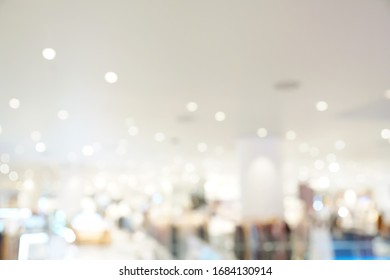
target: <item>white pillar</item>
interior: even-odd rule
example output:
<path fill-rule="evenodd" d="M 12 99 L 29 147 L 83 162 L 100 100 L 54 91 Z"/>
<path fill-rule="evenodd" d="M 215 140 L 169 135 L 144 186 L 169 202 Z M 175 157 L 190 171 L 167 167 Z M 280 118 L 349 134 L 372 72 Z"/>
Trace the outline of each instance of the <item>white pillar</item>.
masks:
<path fill-rule="evenodd" d="M 239 147 L 241 181 L 242 218 L 245 220 L 256 220 L 260 221 L 275 218 L 283 218 L 283 200 L 282 177 L 282 144 L 279 139 L 269 138 L 265 139 L 254 138 L 240 140 Z"/>

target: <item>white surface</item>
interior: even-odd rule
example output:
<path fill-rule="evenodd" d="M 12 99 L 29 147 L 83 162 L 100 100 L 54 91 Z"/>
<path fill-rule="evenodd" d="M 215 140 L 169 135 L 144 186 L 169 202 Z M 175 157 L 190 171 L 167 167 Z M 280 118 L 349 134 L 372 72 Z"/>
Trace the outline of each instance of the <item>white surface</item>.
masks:
<path fill-rule="evenodd" d="M 118 260 L 122 259 L 135 260 L 170 259 L 167 249 L 160 245 L 156 241 L 144 234 L 139 232 L 132 235 L 126 232 L 115 230 L 112 233 L 112 242 L 107 245 L 81 245 L 77 247 L 72 256 L 69 256 L 69 259 L 99 260 Z"/>
<path fill-rule="evenodd" d="M 390 61 L 390 10 L 388 1 L 329 0 L 323 1 L 298 0 L 256 1 L 164 1 L 164 6 L 157 0 L 149 1 L 56 1 L 42 0 L 37 2 L 1 0 L 0 5 L 0 119 L 3 132 L 0 141 L 5 150 L 13 151 L 16 143 L 26 148 L 23 159 L 30 158 L 36 162 L 52 157 L 64 162 L 68 153 L 78 151 L 85 145 L 98 140 L 105 146 L 104 153 L 112 153 L 116 150 L 113 144 L 126 134 L 125 119 L 131 117 L 138 123 L 143 141 L 138 148 L 147 154 L 149 141 L 157 131 L 162 131 L 168 137 L 177 137 L 185 150 L 196 155 L 196 145 L 201 135 L 211 148 L 218 144 L 232 149 L 238 136 L 255 135 L 258 127 L 266 127 L 269 132 L 281 136 L 292 129 L 299 135 L 299 142 L 304 141 L 317 146 L 325 153 L 330 151 L 335 140 L 344 139 L 348 146 L 344 153 L 358 159 L 389 160 L 390 145 L 377 137 L 382 128 L 388 127 L 390 118 L 390 103 L 383 95 L 390 87 L 388 76 Z M 27 135 L 38 128 L 45 137 L 48 149 L 46 157 L 42 157 L 33 151 Z M 299 89 L 287 91 L 276 90 L 274 85 L 282 80 L 298 80 L 301 84 Z M 42 50 L 48 46 L 56 50 L 58 56 L 49 62 L 42 57 Z M 106 83 L 104 74 L 114 70 L 120 78 L 115 85 Z M 325 99 L 330 105 L 328 111 L 319 113 L 315 108 L 315 103 Z M 72 117 L 65 123 L 56 118 L 57 110 L 67 110 Z M 18 98 L 22 105 L 17 111 L 8 108 L 8 100 Z M 193 113 L 186 112 L 185 105 L 195 100 L 200 109 Z M 214 113 L 221 110 L 228 116 L 222 124 L 214 120 Z M 183 115 L 188 122 L 180 121 Z"/>
<path fill-rule="evenodd" d="M 310 0 L 240 1 L 233 0 L 163 1 L 92 1 L 44 0 L 38 1 L 0 0 L 0 151 L 10 154 L 10 164 L 5 173 L 20 169 L 19 179 L 24 178 L 24 172 L 32 166 L 37 169 L 37 192 L 52 192 L 55 188 L 63 199 L 58 203 L 70 213 L 76 213 L 83 186 L 92 180 L 85 165 L 105 171 L 111 162 L 115 167 L 126 169 L 131 163 L 164 165 L 178 155 L 189 161 L 202 161 L 214 156 L 228 166 L 235 161 L 236 142 L 241 138 L 256 137 L 258 128 L 267 128 L 267 137 L 283 138 L 287 131 L 295 130 L 297 138 L 284 144 L 283 154 L 295 167 L 286 185 L 296 185 L 297 174 L 302 171 L 302 178 L 325 181 L 327 187 L 375 187 L 389 184 L 390 143 L 380 137 L 381 130 L 390 127 L 390 102 L 383 94 L 389 90 L 390 40 L 390 9 L 388 1 L 340 0 L 314 1 Z M 336 152 L 341 171 L 330 175 L 326 170 L 314 171 L 313 162 Z M 41 133 L 43 143 L 37 151 L 29 136 L 34 130 Z M 42 57 L 42 50 L 48 47 L 56 51 L 56 59 L 49 61 Z M 128 118 L 133 119 L 138 131 L 137 137 L 128 137 Z M 17 188 L 19 182 L 11 182 L 8 176 L 0 176 L 0 186 Z M 106 83 L 104 74 L 113 71 L 120 77 L 114 84 Z M 323 99 L 330 105 L 326 112 L 318 112 L 314 104 Z M 280 84 L 287 81 L 298 81 L 298 88 L 282 90 Z M 57 118 L 58 110 L 66 110 L 71 117 L 65 122 Z M 334 143 L 338 138 L 346 142 L 346 149 L 335 151 Z M 186 110 L 187 102 L 196 102 L 198 109 L 195 113 Z M 220 110 L 228 117 L 222 122 L 215 121 L 215 114 Z M 196 145 L 203 140 L 208 150 L 200 154 Z M 10 108 L 9 100 L 20 100 L 17 110 Z M 69 182 L 72 176 L 85 177 L 83 182 Z M 301 143 L 307 143 L 307 152 L 298 152 Z M 381 204 L 389 204 L 390 196 L 387 191 Z M 225 151 L 223 156 L 215 155 L 216 146 Z"/>
<path fill-rule="evenodd" d="M 103 280 L 110 279 L 114 280 L 127 278 L 148 279 L 161 279 L 161 276 L 119 276 L 119 270 L 124 268 L 135 269 L 138 267 L 147 268 L 162 268 L 171 269 L 177 266 L 182 273 L 184 269 L 204 269 L 204 276 L 170 276 L 171 278 L 186 279 L 230 279 L 238 277 L 244 279 L 253 279 L 257 277 L 255 276 L 212 276 L 213 267 L 249 267 L 258 266 L 267 268 L 272 267 L 272 275 L 263 276 L 256 276 L 262 278 L 275 280 L 294 279 L 310 280 L 315 279 L 321 280 L 330 279 L 385 279 L 384 275 L 390 274 L 390 268 L 387 261 L 310 261 L 262 261 L 219 261 L 139 261 L 121 260 L 119 261 L 88 261 L 76 262 L 46 261 L 24 262 L 14 261 L 0 262 L 0 269 L 4 278 L 8 280 L 31 279 L 50 280 L 54 278 L 59 280 L 78 279 L 90 279 Z"/>
<path fill-rule="evenodd" d="M 245 139 L 240 142 L 239 146 L 241 177 L 241 191 L 242 217 L 247 220 L 267 220 L 273 218 L 284 218 L 283 205 L 283 192 L 281 179 L 282 175 L 281 164 L 281 142 L 276 139 Z"/>

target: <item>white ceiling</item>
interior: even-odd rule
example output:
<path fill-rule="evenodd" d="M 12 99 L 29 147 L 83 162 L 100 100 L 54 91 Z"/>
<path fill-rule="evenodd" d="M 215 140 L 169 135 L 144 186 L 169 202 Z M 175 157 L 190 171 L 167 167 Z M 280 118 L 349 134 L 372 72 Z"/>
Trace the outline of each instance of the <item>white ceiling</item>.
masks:
<path fill-rule="evenodd" d="M 388 161 L 390 157 L 390 144 L 380 138 L 380 130 L 390 126 L 390 100 L 384 99 L 384 93 L 390 86 L 390 1 L 342 0 L 315 1 L 311 0 L 234 0 L 102 1 L 48 0 L 30 1 L 0 0 L 0 124 L 2 131 L 0 138 L 0 152 L 8 152 L 16 161 L 51 159 L 65 162 L 70 151 L 80 155 L 82 146 L 99 142 L 102 149 L 93 159 L 112 156 L 121 138 L 129 143 L 126 158 L 157 154 L 180 154 L 197 155 L 196 144 L 205 141 L 212 152 L 218 145 L 233 151 L 237 141 L 244 137 L 255 137 L 258 127 L 266 127 L 273 137 L 282 137 L 287 130 L 295 130 L 299 136 L 290 147 L 294 152 L 302 141 L 317 147 L 324 153 L 334 152 L 333 143 L 341 138 L 348 144 L 343 156 L 360 161 Z M 36 152 L 30 135 L 33 130 L 41 131 L 47 150 L 43 155 Z M 140 131 L 140 135 L 133 138 L 127 135 L 127 118 L 133 118 Z M 54 48 L 58 56 L 52 61 L 44 60 L 40 52 L 47 47 Z M 299 82 L 298 88 L 282 90 L 274 86 L 282 81 Z M 119 79 L 116 84 L 105 83 L 104 74 L 109 71 L 117 72 Z M 152 135 L 161 131 L 173 142 L 155 143 Z M 188 114 L 185 107 L 188 101 L 198 102 L 199 111 Z M 328 102 L 329 110 L 321 113 L 316 111 L 315 104 L 321 100 Z M 59 109 L 66 109 L 70 114 L 69 120 L 63 122 L 56 117 Z M 18 98 L 21 102 L 21 108 L 15 111 L 7 105 L 11 98 Z M 213 119 L 216 111 L 224 111 L 228 118 L 220 124 Z M 15 154 L 15 147 L 23 147 L 24 154 Z"/>

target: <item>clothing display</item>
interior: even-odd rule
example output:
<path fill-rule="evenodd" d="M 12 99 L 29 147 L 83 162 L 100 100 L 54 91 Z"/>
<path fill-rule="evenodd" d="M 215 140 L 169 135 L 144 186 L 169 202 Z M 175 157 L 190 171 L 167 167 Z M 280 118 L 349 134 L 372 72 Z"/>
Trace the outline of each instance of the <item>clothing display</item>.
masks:
<path fill-rule="evenodd" d="M 268 260 L 285 259 L 291 259 L 290 229 L 285 222 L 276 220 L 271 222 L 259 223 L 261 222 L 237 226 L 236 228 L 234 240 L 234 249 L 237 259 L 256 259 L 258 260 L 263 259 Z"/>

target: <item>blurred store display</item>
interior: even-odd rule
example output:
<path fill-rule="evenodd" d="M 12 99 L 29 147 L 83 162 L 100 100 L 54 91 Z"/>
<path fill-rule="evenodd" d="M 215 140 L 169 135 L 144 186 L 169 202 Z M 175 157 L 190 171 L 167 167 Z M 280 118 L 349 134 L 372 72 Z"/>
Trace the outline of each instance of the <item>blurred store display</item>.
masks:
<path fill-rule="evenodd" d="M 251 260 L 330 259 L 390 259 L 390 16 L 389 1 L 328 0 L 324 1 L 163 1 L 30 1 L 0 1 L 0 259 L 228 259 Z"/>

